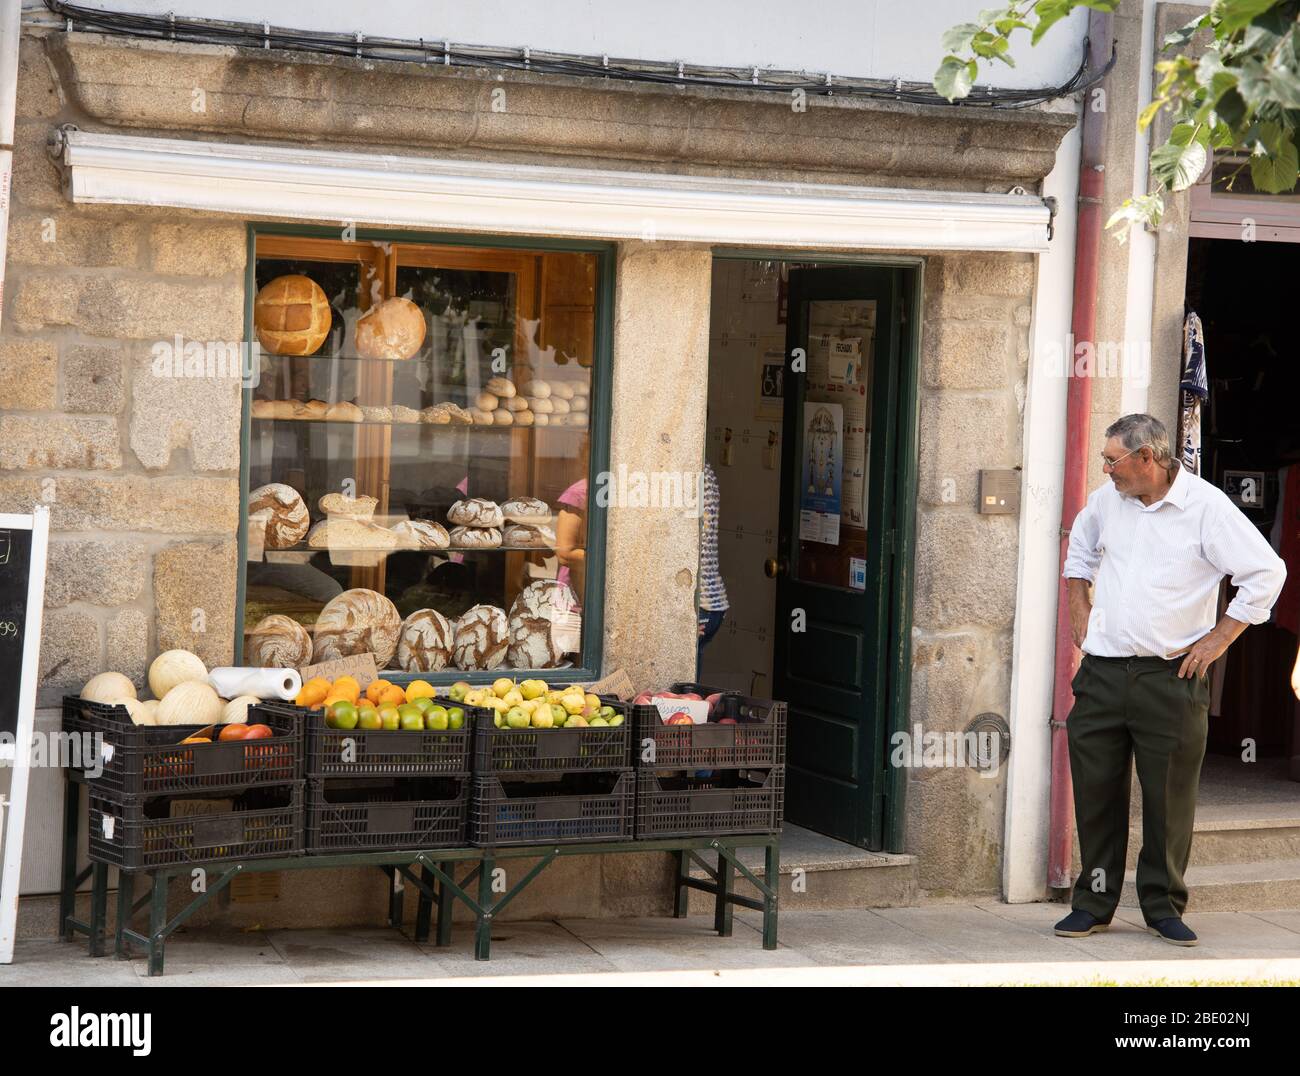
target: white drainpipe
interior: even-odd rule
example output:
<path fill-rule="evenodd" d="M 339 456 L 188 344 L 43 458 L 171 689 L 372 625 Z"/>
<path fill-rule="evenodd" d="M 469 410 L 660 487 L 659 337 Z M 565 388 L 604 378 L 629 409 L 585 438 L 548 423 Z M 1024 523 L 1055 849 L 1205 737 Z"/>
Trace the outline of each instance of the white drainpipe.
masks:
<path fill-rule="evenodd" d="M 21 28 L 21 0 L 0 0 L 0 315 L 3 310 L 3 306 L 9 213 L 12 191 L 13 141 L 15 132 L 15 114 Z"/>

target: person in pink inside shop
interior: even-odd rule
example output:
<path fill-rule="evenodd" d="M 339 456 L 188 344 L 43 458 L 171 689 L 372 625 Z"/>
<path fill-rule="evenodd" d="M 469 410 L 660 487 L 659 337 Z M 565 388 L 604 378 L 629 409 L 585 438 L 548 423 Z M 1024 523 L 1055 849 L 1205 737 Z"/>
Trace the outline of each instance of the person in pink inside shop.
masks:
<path fill-rule="evenodd" d="M 586 518 L 588 495 L 588 480 L 584 478 L 569 486 L 560 496 L 558 502 L 560 507 L 556 524 L 556 553 L 560 563 L 557 580 L 570 586 L 581 604 L 584 596 L 585 582 L 585 556 Z"/>

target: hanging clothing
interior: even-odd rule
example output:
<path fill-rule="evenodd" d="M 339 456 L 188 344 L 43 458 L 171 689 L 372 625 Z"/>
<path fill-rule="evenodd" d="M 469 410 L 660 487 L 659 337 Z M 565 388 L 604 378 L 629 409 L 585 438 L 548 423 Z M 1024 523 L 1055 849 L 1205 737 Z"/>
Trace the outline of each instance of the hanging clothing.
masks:
<path fill-rule="evenodd" d="M 1183 375 L 1180 384 L 1182 404 L 1180 418 L 1180 459 L 1184 467 L 1194 474 L 1200 475 L 1202 459 L 1201 436 L 1201 413 L 1203 402 L 1208 399 L 1209 390 L 1204 348 L 1203 330 L 1200 318 L 1194 311 L 1189 311 L 1185 319 L 1183 353 Z"/>
<path fill-rule="evenodd" d="M 1272 535 L 1274 548 L 1287 567 L 1287 578 L 1280 596 L 1274 608 L 1275 623 L 1293 633 L 1300 634 L 1300 464 L 1293 464 L 1283 470 L 1279 484 L 1281 497 Z"/>

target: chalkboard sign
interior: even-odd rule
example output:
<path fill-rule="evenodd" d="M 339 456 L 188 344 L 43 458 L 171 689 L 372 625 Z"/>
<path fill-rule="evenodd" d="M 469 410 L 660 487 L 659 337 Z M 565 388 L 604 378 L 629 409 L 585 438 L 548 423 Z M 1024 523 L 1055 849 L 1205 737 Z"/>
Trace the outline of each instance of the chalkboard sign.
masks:
<path fill-rule="evenodd" d="M 23 681 L 24 651 L 28 641 L 25 637 L 33 534 L 32 529 L 0 529 L 0 733 L 16 734 L 19 710 L 19 697 Z M 39 638 L 32 643 L 39 646 Z M 43 595 L 38 595 L 36 600 L 42 600 Z"/>

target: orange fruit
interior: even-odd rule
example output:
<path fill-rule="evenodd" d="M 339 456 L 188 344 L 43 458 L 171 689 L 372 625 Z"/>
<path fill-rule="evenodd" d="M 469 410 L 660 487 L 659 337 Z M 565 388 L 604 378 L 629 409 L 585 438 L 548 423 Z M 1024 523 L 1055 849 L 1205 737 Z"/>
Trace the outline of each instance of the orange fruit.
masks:
<path fill-rule="evenodd" d="M 332 709 L 334 705 L 339 702 L 347 702 L 352 704 L 354 700 L 345 695 L 339 694 L 331 692 L 323 701 L 322 699 L 324 709 L 328 711 Z"/>
<path fill-rule="evenodd" d="M 367 687 L 365 691 L 365 698 L 374 703 L 378 703 L 381 695 L 386 689 L 393 686 L 390 681 L 379 678 L 372 681 Z"/>
<path fill-rule="evenodd" d="M 313 707 L 322 702 L 329 692 L 329 682 L 321 678 L 314 678 L 304 683 L 295 700 L 296 705 L 306 707 Z"/>
<path fill-rule="evenodd" d="M 408 701 L 408 696 L 400 685 L 389 684 L 380 694 L 378 700 L 380 704 L 385 704 L 400 705 Z"/>
<path fill-rule="evenodd" d="M 336 679 L 333 683 L 330 695 L 345 697 L 354 703 L 360 698 L 360 686 L 357 680 L 350 676 L 343 676 Z"/>
<path fill-rule="evenodd" d="M 434 687 L 426 681 L 420 680 L 415 680 L 406 686 L 405 693 L 406 699 L 410 701 L 420 697 L 436 697 L 436 693 Z"/>

